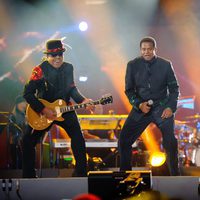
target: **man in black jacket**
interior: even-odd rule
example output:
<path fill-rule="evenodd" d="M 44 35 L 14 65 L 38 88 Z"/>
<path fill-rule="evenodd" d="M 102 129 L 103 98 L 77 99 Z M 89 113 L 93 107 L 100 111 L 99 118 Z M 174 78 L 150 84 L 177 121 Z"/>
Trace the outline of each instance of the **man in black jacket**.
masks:
<path fill-rule="evenodd" d="M 131 170 L 132 145 L 151 122 L 155 123 L 162 132 L 163 142 L 163 146 L 165 149 L 167 156 L 167 161 L 171 175 L 179 175 L 178 160 L 177 140 L 174 135 L 174 114 L 177 108 L 177 101 L 179 94 L 179 88 L 171 62 L 156 55 L 156 42 L 154 38 L 150 37 L 145 37 L 140 42 L 140 48 L 141 56 L 134 59 L 128 62 L 127 67 L 125 81 L 125 92 L 129 100 L 133 107 L 124 125 L 119 138 L 120 162 L 120 170 Z"/>
<path fill-rule="evenodd" d="M 73 66 L 72 64 L 64 62 L 63 59 L 63 53 L 65 50 L 61 41 L 62 40 L 49 40 L 46 44 L 46 51 L 43 52 L 47 55 L 44 61 L 33 69 L 31 77 L 29 81 L 25 86 L 24 93 L 24 97 L 33 110 L 38 113 L 45 116 L 48 119 L 54 122 L 51 124 L 56 124 L 62 127 L 68 134 L 71 139 L 71 146 L 75 159 L 76 163 L 75 170 L 73 176 L 87 176 L 86 167 L 86 152 L 85 143 L 78 120 L 76 113 L 74 111 L 68 112 L 62 115 L 65 121 L 56 121 L 56 116 L 54 110 L 47 107 L 40 101 L 37 99 L 40 98 L 44 99 L 49 102 L 53 102 L 58 99 L 62 99 L 68 104 L 70 104 L 70 97 L 77 103 L 88 103 L 92 100 L 84 97 L 79 91 L 74 83 Z M 23 138 L 23 178 L 32 178 L 36 177 L 35 166 L 35 147 L 40 138 L 41 138 L 48 129 L 40 131 L 35 130 L 28 125 L 25 134 Z M 87 108 L 92 109 L 92 105 Z"/>

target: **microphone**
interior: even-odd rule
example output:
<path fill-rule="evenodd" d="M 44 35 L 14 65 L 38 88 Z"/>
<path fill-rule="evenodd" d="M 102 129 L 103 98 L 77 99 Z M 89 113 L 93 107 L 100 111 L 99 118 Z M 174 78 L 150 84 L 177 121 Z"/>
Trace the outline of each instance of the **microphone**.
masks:
<path fill-rule="evenodd" d="M 151 99 L 147 101 L 147 104 L 150 108 L 152 106 L 154 102 L 153 103 L 153 99 L 152 101 Z"/>

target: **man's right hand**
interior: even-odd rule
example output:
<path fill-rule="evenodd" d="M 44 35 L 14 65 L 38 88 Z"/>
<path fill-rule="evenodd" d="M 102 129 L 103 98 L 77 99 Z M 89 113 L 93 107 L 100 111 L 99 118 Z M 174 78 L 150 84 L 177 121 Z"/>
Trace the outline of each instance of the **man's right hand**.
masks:
<path fill-rule="evenodd" d="M 52 110 L 49 108 L 45 107 L 42 111 L 42 113 L 47 119 L 51 120 L 55 120 L 56 118 L 56 113 Z"/>
<path fill-rule="evenodd" d="M 140 103 L 139 108 L 142 112 L 146 114 L 147 113 L 150 111 L 151 107 L 149 105 L 148 107 L 148 102 L 142 102 L 144 103 Z"/>

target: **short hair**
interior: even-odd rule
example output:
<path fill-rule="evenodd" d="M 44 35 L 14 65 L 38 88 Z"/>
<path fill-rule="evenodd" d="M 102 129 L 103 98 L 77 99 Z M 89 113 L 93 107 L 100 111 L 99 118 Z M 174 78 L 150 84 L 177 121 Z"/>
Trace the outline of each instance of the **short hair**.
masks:
<path fill-rule="evenodd" d="M 147 36 L 148 37 L 144 37 L 140 42 L 140 48 L 142 44 L 142 43 L 147 42 L 149 42 L 153 44 L 153 48 L 154 46 L 156 49 L 157 46 L 156 41 L 153 37 Z"/>

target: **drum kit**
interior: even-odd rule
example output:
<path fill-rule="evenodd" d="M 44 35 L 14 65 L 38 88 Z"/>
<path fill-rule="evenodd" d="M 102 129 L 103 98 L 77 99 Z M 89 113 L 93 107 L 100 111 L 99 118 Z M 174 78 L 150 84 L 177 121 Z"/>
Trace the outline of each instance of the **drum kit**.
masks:
<path fill-rule="evenodd" d="M 198 114 L 190 116 L 188 116 L 185 118 L 188 120 L 184 121 L 181 121 L 175 120 L 175 135 L 178 141 L 178 147 L 180 163 L 181 165 L 186 167 L 193 166 L 200 166 L 200 115 Z"/>

